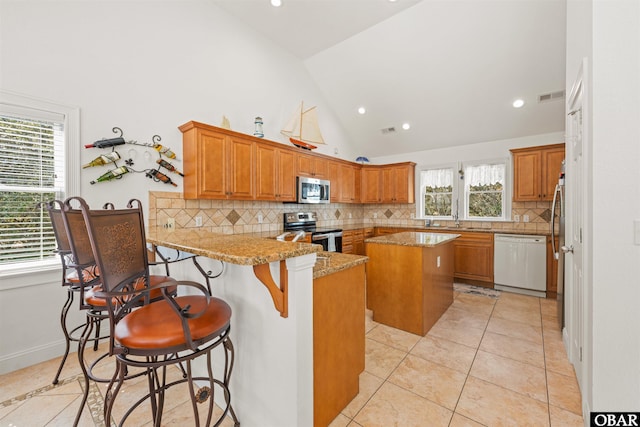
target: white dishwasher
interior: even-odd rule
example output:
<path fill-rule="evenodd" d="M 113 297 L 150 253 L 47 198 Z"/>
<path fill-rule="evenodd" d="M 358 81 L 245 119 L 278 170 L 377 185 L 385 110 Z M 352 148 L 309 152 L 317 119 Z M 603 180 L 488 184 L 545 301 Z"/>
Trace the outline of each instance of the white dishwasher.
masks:
<path fill-rule="evenodd" d="M 541 297 L 546 297 L 546 238 L 542 236 L 503 234 L 495 234 L 494 241 L 494 275 L 495 289 Z"/>

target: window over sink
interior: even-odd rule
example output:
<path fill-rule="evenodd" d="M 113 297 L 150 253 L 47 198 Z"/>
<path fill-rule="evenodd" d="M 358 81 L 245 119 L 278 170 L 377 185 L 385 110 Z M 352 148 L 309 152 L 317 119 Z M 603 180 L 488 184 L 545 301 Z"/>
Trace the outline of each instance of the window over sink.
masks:
<path fill-rule="evenodd" d="M 460 220 L 488 220 L 495 221 L 508 220 L 510 216 L 509 204 L 510 200 L 509 159 L 493 159 L 481 161 L 465 162 L 433 166 L 423 166 L 419 172 L 419 194 L 417 206 L 417 217 L 425 219 Z"/>

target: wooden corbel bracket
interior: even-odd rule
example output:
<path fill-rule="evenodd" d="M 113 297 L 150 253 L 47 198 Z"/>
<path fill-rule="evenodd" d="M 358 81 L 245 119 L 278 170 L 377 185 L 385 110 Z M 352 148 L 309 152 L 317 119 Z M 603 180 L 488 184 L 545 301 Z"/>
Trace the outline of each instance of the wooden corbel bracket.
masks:
<path fill-rule="evenodd" d="M 253 269 L 256 276 L 266 287 L 272 298 L 275 307 L 280 313 L 281 317 L 286 318 L 288 317 L 288 275 L 286 267 L 286 263 L 283 259 L 280 263 L 280 286 L 277 285 L 273 279 L 268 263 L 264 264 L 254 265 Z"/>

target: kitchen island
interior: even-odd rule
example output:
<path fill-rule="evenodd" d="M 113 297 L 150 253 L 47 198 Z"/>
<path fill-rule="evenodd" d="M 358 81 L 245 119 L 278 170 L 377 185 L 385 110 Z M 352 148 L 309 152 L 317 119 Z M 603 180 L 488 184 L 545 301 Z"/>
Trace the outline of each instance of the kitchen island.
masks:
<path fill-rule="evenodd" d="M 224 263 L 224 273 L 212 281 L 212 294 L 226 301 L 232 307 L 231 336 L 235 349 L 235 358 L 230 387 L 232 405 L 242 425 L 248 427 L 279 426 L 314 426 L 314 408 L 334 394 L 330 391 L 314 397 L 315 339 L 321 329 L 313 319 L 319 316 L 315 303 L 320 297 L 315 287 L 316 281 L 333 274 L 363 271 L 367 257 L 320 253 L 322 246 L 303 243 L 279 242 L 272 238 L 249 235 L 226 235 L 201 231 L 154 228 L 147 231 L 147 241 L 156 246 L 174 249 L 201 256 L 197 259 L 204 271 L 220 271 L 219 261 Z M 203 281 L 200 273 L 190 262 L 171 264 L 171 275 L 182 280 Z M 220 372 L 223 363 L 222 354 L 214 354 L 214 372 Z M 364 343 L 364 326 L 357 323 L 352 331 L 361 331 Z M 357 286 L 353 288 L 356 296 L 365 291 L 363 281 L 359 292 Z M 206 370 L 205 360 L 201 360 L 195 369 Z M 319 339 L 329 343 L 333 337 Z M 359 323 L 365 320 L 362 311 Z M 331 295 L 324 298 L 330 304 Z M 361 351 L 355 348 L 354 357 Z M 316 263 L 318 255 L 323 259 Z M 325 304 L 330 307 L 339 305 Z"/>
<path fill-rule="evenodd" d="M 423 336 L 428 332 L 453 301 L 453 278 L 454 266 L 453 241 L 460 236 L 455 234 L 412 232 L 404 232 L 365 239 L 366 254 L 370 258 L 366 268 L 367 276 L 367 307 L 373 311 L 373 320 L 377 322 Z"/>

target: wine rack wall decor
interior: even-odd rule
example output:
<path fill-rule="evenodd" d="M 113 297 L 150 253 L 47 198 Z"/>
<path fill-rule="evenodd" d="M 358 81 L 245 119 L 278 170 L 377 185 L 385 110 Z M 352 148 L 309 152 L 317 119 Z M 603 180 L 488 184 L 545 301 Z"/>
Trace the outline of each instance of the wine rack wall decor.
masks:
<path fill-rule="evenodd" d="M 143 173 L 149 178 L 156 182 L 160 182 L 177 187 L 177 184 L 162 170 L 176 174 L 182 177 L 184 176 L 173 164 L 163 158 L 175 160 L 177 155 L 169 148 L 160 144 L 161 138 L 159 135 L 153 135 L 151 143 L 140 143 L 132 140 L 126 141 L 123 136 L 123 132 L 119 127 L 114 127 L 111 131 L 120 135 L 114 138 L 98 140 L 91 144 L 85 145 L 85 148 L 93 148 L 106 149 L 111 148 L 112 151 L 105 154 L 102 154 L 87 164 L 83 165 L 83 169 L 98 166 L 113 166 L 114 168 L 107 171 L 94 180 L 89 182 L 92 184 L 122 179 L 125 174 L 132 173 Z M 124 161 L 125 165 L 119 167 L 118 162 L 123 159 L 115 148 L 127 144 L 141 146 L 150 147 L 156 150 L 159 156 L 156 160 L 157 166 L 151 168 L 140 170 L 134 169 L 134 162 L 133 158 L 137 156 L 137 151 L 131 149 L 128 153 L 129 158 Z M 151 157 L 146 150 L 144 154 L 146 159 L 151 161 Z"/>

